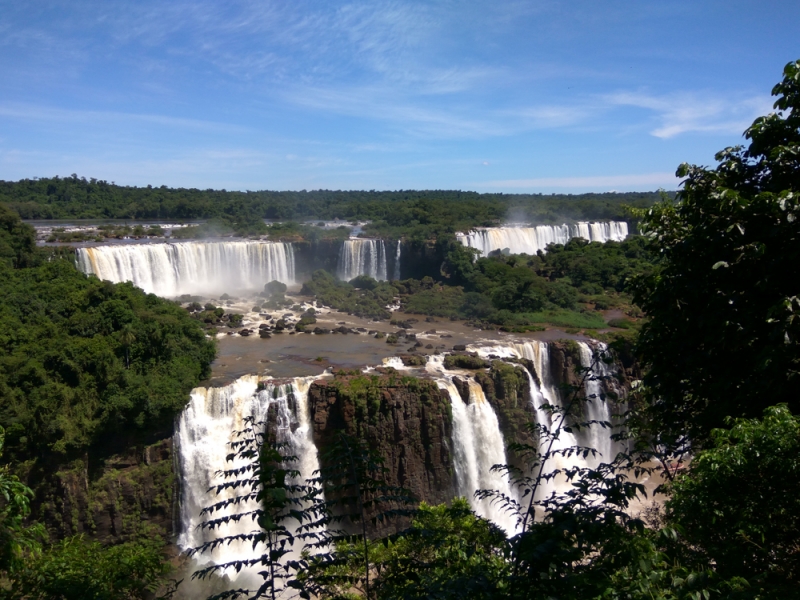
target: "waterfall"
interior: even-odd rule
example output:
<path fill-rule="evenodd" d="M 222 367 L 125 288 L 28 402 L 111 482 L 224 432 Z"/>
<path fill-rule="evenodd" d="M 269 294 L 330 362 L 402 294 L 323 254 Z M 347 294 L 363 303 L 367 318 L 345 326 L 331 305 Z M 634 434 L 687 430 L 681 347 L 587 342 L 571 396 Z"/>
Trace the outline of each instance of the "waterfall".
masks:
<path fill-rule="evenodd" d="M 396 248 L 393 280 L 400 280 L 401 276 L 401 272 L 400 268 L 401 262 L 401 242 L 399 239 L 397 242 Z"/>
<path fill-rule="evenodd" d="M 258 527 L 251 519 L 245 519 L 211 531 L 197 528 L 201 522 L 200 511 L 205 507 L 224 498 L 208 492 L 209 488 L 224 481 L 217 475 L 218 471 L 244 466 L 245 463 L 225 461 L 230 451 L 228 444 L 233 438 L 232 433 L 243 429 L 246 417 L 252 417 L 256 423 L 266 420 L 269 409 L 274 405 L 277 410 L 277 440 L 288 444 L 289 453 L 299 459 L 289 466 L 301 472 L 300 481 L 310 478 L 319 467 L 316 447 L 313 442 L 308 403 L 308 389 L 312 378 L 297 378 L 288 383 L 266 382 L 264 389 L 258 390 L 258 376 L 244 376 L 228 386 L 220 388 L 197 388 L 192 391 L 190 402 L 178 418 L 174 439 L 179 475 L 182 488 L 179 507 L 181 530 L 178 540 L 179 547 L 185 550 L 226 535 L 249 533 Z M 252 558 L 264 550 L 247 543 L 234 542 L 220 547 L 212 553 L 194 555 L 198 565 L 220 564 L 236 560 Z M 226 574 L 236 586 L 257 587 L 262 582 L 256 568 Z M 258 504 L 252 501 L 213 515 L 217 518 L 254 509 Z M 235 490 L 230 490 L 231 498 L 238 494 Z"/>
<path fill-rule="evenodd" d="M 366 275 L 378 280 L 387 280 L 387 255 L 384 240 L 353 238 L 344 241 L 339 256 L 337 272 L 339 279 L 347 281 L 361 275 Z"/>
<path fill-rule="evenodd" d="M 77 265 L 81 271 L 114 282 L 130 281 L 148 293 L 155 293 L 163 297 L 172 297 L 192 293 L 216 293 L 245 289 L 261 289 L 265 283 L 274 280 L 292 285 L 295 278 L 295 265 L 293 248 L 290 243 L 250 241 L 223 241 L 219 242 L 193 242 L 142 244 L 108 245 L 77 249 Z"/>
<path fill-rule="evenodd" d="M 597 242 L 622 241 L 628 236 L 628 226 L 626 222 L 613 222 L 580 222 L 574 225 L 565 224 L 557 226 L 542 225 L 533 227 L 511 227 L 479 228 L 466 233 L 456 233 L 457 239 L 466 246 L 476 248 L 485 256 L 496 250 L 507 250 L 512 254 L 525 254 L 534 255 L 540 250 L 544 251 L 549 243 L 566 244 L 571 238 L 578 237 Z"/>
<path fill-rule="evenodd" d="M 493 356 L 524 358 L 532 361 L 534 369 L 539 379 L 539 383 L 526 371 L 530 387 L 530 403 L 535 412 L 536 422 L 553 430 L 560 421 L 559 417 L 543 407 L 545 404 L 564 408 L 562 394 L 553 378 L 550 362 L 550 344 L 532 339 L 527 342 L 496 346 L 469 346 L 467 350 L 476 352 L 483 357 Z M 585 459 L 577 456 L 566 458 L 558 454 L 552 457 L 549 470 L 578 466 L 595 467 L 601 462 L 611 462 L 622 447 L 611 439 L 612 430 L 594 424 L 575 433 L 562 430 L 552 449 L 557 451 L 576 446 L 595 448 L 599 452 L 595 458 L 590 455 Z M 582 394 L 589 400 L 584 405 L 582 421 L 594 420 L 614 423 L 612 404 L 599 398 L 604 388 L 601 380 L 587 380 Z M 593 350 L 587 342 L 577 342 L 580 353 L 581 366 L 585 368 L 592 366 Z M 566 482 L 560 480 L 545 483 L 539 497 L 544 497 L 557 489 L 564 491 L 569 487 Z M 614 366 L 601 362 L 594 366 L 593 375 L 599 377 L 610 376 Z M 597 342 L 597 349 L 605 352 L 607 345 Z"/>
<path fill-rule="evenodd" d="M 474 497 L 475 491 L 481 489 L 496 490 L 510 497 L 516 497 L 504 473 L 492 471 L 492 467 L 497 464 L 503 465 L 507 464 L 504 441 L 496 414 L 486 398 L 480 385 L 469 378 L 469 404 L 464 402 L 450 375 L 444 370 L 440 357 L 430 357 L 428 370 L 438 374 L 437 383 L 439 388 L 447 391 L 451 402 L 453 432 L 452 433 L 454 467 L 458 494 L 467 498 L 476 513 L 494 522 L 511 535 L 516 532 L 516 521 L 514 516 L 504 511 L 502 507 L 488 499 L 480 500 Z"/>
<path fill-rule="evenodd" d="M 611 439 L 611 430 L 595 425 L 586 430 L 581 432 L 582 444 L 597 449 L 600 456 L 590 461 L 593 465 L 602 462 L 611 462 L 621 450 L 620 444 Z M 586 380 L 585 391 L 588 401 L 584 405 L 584 419 L 603 421 L 614 424 L 613 412 L 610 401 L 599 398 L 603 392 L 603 380 Z M 586 342 L 578 342 L 581 358 L 582 367 L 592 367 L 594 351 Z M 592 376 L 597 377 L 606 377 L 613 374 L 612 367 L 601 360 L 593 367 Z M 605 344 L 599 343 L 596 351 L 604 352 L 607 348 Z"/>

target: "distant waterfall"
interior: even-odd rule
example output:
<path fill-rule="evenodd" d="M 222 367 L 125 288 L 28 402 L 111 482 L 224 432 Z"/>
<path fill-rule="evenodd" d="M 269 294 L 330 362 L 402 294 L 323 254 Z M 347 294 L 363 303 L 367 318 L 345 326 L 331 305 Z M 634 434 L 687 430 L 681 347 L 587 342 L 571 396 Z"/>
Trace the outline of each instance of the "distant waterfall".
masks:
<path fill-rule="evenodd" d="M 628 236 L 628 226 L 626 222 L 613 222 L 580 222 L 574 225 L 522 227 L 503 227 L 475 229 L 467 233 L 456 233 L 457 239 L 466 246 L 478 249 L 484 257 L 494 250 L 507 250 L 512 254 L 525 254 L 534 255 L 540 250 L 544 250 L 549 243 L 565 244 L 572 238 L 579 237 L 595 242 L 622 241 Z"/>
<path fill-rule="evenodd" d="M 143 244 L 109 245 L 77 249 L 77 267 L 85 273 L 97 275 L 101 279 L 115 282 L 130 281 L 147 292 L 168 298 L 191 293 L 216 293 L 246 289 L 261 289 L 265 283 L 274 279 L 291 285 L 295 279 L 295 265 L 293 248 L 290 243 L 249 241 L 226 241 L 222 242 L 194 242 Z"/>
<path fill-rule="evenodd" d="M 361 275 L 366 275 L 377 280 L 387 280 L 387 254 L 384 240 L 352 238 L 344 241 L 339 256 L 337 273 L 340 280 L 348 281 Z"/>
<path fill-rule="evenodd" d="M 395 260 L 394 269 L 394 273 L 393 280 L 400 280 L 401 276 L 401 272 L 400 268 L 401 262 L 401 242 L 402 241 L 398 240 L 396 246 Z"/>
<path fill-rule="evenodd" d="M 316 447 L 313 442 L 308 403 L 308 389 L 311 379 L 294 379 L 291 383 L 277 384 L 269 381 L 264 389 L 258 390 L 259 379 L 255 376 L 244 376 L 228 386 L 220 388 L 197 388 L 192 391 L 190 402 L 179 417 L 174 437 L 175 451 L 182 490 L 180 501 L 180 514 L 181 532 L 178 539 L 179 548 L 186 550 L 222 536 L 251 532 L 258 526 L 248 518 L 213 531 L 199 529 L 201 509 L 223 498 L 207 491 L 211 486 L 223 482 L 216 472 L 244 465 L 226 461 L 233 432 L 244 429 L 245 417 L 252 417 L 257 422 L 265 421 L 270 407 L 277 407 L 278 441 L 288 443 L 289 453 L 300 459 L 291 466 L 301 472 L 301 479 L 310 478 L 319 467 Z M 251 558 L 264 550 L 245 543 L 234 543 L 220 547 L 210 554 L 196 555 L 195 559 L 200 565 L 219 564 L 235 560 Z M 262 582 L 257 569 L 226 573 L 237 586 L 256 587 Z M 238 506 L 227 515 L 257 508 L 254 501 Z M 215 513 L 214 518 L 224 517 L 226 513 Z"/>

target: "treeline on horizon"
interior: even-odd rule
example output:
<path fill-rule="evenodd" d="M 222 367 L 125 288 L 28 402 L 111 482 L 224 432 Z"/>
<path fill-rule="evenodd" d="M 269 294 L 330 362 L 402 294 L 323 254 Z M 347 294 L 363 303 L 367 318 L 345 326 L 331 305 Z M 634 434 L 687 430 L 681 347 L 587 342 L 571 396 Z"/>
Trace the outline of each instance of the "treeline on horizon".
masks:
<path fill-rule="evenodd" d="M 370 220 L 382 229 L 405 226 L 439 224 L 452 231 L 480 225 L 495 225 L 508 221 L 525 221 L 545 224 L 585 220 L 630 220 L 631 216 L 626 207 L 647 208 L 660 199 L 662 192 L 614 192 L 578 194 L 525 194 L 481 193 L 455 190 L 341 191 L 326 190 L 300 191 L 235 191 L 186 188 L 122 186 L 93 178 L 87 179 L 74 174 L 68 177 L 36 178 L 17 181 L 0 181 L 0 202 L 5 203 L 24 219 L 171 219 L 182 220 L 219 219 L 236 222 L 252 219 L 285 220 Z"/>

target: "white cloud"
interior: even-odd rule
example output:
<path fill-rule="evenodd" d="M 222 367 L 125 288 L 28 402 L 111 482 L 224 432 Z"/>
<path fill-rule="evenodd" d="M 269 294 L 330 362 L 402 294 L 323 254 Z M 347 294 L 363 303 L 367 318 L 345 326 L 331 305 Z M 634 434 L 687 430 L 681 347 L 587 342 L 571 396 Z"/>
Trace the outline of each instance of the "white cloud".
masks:
<path fill-rule="evenodd" d="M 14 119 L 37 121 L 95 123 L 99 122 L 134 123 L 151 123 L 157 125 L 214 132 L 248 132 L 248 128 L 219 122 L 154 114 L 143 114 L 112 111 L 103 111 L 68 109 L 36 105 L 16 104 L 0 104 L 0 118 L 4 117 Z"/>
<path fill-rule="evenodd" d="M 658 125 L 650 131 L 651 135 L 665 140 L 687 132 L 702 132 L 739 134 L 750 125 L 755 118 L 770 111 L 773 103 L 767 96 L 742 97 L 738 99 L 699 93 L 677 93 L 659 96 L 636 92 L 622 92 L 604 97 L 611 106 L 625 106 L 647 109 L 653 112 Z"/>

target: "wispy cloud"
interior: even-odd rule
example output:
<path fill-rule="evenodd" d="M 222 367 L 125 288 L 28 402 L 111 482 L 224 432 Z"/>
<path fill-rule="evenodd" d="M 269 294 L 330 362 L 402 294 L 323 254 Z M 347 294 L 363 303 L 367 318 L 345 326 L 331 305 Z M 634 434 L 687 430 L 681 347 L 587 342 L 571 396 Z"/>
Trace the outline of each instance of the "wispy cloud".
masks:
<path fill-rule="evenodd" d="M 660 96 L 636 92 L 622 92 L 603 97 L 611 106 L 626 106 L 647 109 L 653 112 L 655 120 L 660 124 L 649 132 L 656 137 L 666 139 L 688 132 L 741 133 L 758 116 L 769 112 L 773 102 L 766 96 L 743 97 L 737 100 L 716 95 L 695 93 L 678 93 Z"/>
<path fill-rule="evenodd" d="M 132 123 L 148 123 L 163 126 L 214 132 L 234 132 L 243 133 L 250 130 L 245 127 L 218 122 L 154 114 L 143 114 L 112 111 L 102 111 L 56 108 L 48 106 L 17 104 L 0 104 L 0 117 L 22 120 L 59 122 L 60 123 L 70 122 L 91 123 L 103 122 Z"/>

